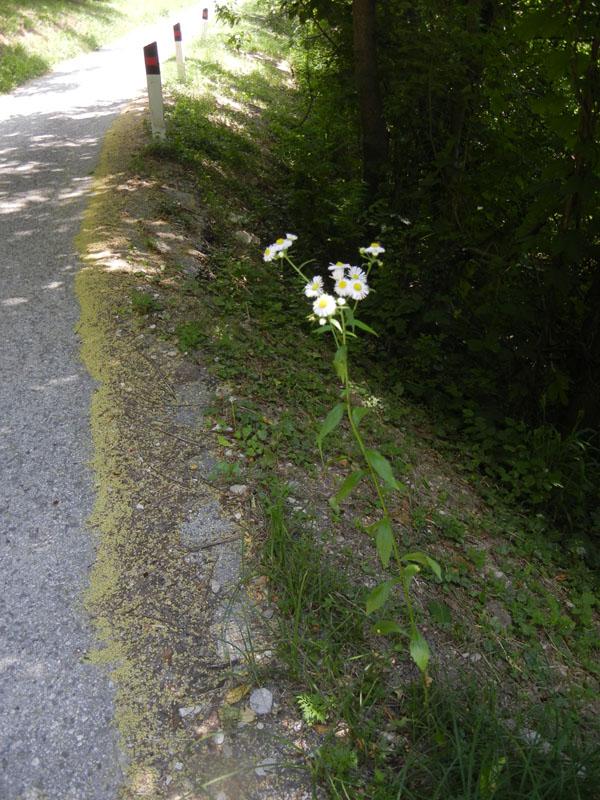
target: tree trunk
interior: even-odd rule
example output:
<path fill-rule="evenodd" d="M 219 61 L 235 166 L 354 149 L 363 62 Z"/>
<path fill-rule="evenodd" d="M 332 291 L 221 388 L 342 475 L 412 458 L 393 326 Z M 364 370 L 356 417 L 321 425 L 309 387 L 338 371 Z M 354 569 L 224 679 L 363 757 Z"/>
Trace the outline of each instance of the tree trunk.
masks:
<path fill-rule="evenodd" d="M 376 16 L 376 0 L 353 0 L 352 7 L 354 62 L 362 139 L 363 161 L 363 176 L 372 195 L 376 191 L 388 161 L 388 151 L 389 145 L 388 134 L 383 114 L 378 72 L 375 30 Z"/>

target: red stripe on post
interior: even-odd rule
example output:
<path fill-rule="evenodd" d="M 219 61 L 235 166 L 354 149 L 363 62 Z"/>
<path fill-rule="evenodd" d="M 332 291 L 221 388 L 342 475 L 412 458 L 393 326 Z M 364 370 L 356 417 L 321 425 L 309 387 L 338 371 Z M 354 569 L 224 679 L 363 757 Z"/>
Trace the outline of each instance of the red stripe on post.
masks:
<path fill-rule="evenodd" d="M 182 36 L 180 23 L 178 23 L 174 25 L 174 40 L 177 42 L 182 41 Z"/>
<path fill-rule="evenodd" d="M 160 66 L 159 64 L 157 42 L 154 42 L 144 47 L 144 55 L 146 71 L 146 75 L 160 75 Z"/>
<path fill-rule="evenodd" d="M 208 20 L 208 8 L 204 8 L 202 12 L 202 19 L 204 20 Z"/>

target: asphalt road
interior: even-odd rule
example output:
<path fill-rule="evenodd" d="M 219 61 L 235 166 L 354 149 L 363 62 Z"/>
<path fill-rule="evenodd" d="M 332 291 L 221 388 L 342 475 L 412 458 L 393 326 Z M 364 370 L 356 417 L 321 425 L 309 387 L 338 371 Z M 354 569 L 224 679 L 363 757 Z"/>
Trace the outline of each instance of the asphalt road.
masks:
<path fill-rule="evenodd" d="M 146 87 L 142 47 L 160 34 L 159 55 L 172 56 L 172 19 L 95 53 L 67 62 L 49 75 L 0 98 L 0 800 L 113 800 L 122 782 L 124 763 L 114 719 L 114 686 L 99 669 L 85 661 L 84 654 L 94 645 L 93 634 L 80 603 L 94 558 L 94 534 L 85 526 L 94 502 L 94 477 L 88 465 L 92 452 L 89 425 L 89 409 L 93 383 L 78 358 L 78 342 L 74 331 L 79 313 L 72 282 L 81 265 L 73 245 L 91 189 L 91 174 L 98 159 L 104 135 L 126 103 Z M 185 37 L 200 23 L 198 11 L 180 15 Z"/>

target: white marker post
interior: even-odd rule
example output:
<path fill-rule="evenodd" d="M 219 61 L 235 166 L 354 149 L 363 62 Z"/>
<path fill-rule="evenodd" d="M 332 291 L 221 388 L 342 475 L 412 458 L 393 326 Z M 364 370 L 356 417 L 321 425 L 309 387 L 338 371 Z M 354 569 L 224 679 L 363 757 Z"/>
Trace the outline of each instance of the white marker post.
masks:
<path fill-rule="evenodd" d="M 185 81 L 185 63 L 183 51 L 181 27 L 180 23 L 173 25 L 176 56 L 176 61 L 179 81 Z"/>
<path fill-rule="evenodd" d="M 209 11 L 207 7 L 204 7 L 202 13 L 202 35 L 203 39 L 207 34 L 208 26 Z"/>
<path fill-rule="evenodd" d="M 155 42 L 144 47 L 144 55 L 146 72 L 149 103 L 151 127 L 153 138 L 165 139 L 166 135 L 166 129 L 164 117 L 162 90 L 157 43 Z"/>

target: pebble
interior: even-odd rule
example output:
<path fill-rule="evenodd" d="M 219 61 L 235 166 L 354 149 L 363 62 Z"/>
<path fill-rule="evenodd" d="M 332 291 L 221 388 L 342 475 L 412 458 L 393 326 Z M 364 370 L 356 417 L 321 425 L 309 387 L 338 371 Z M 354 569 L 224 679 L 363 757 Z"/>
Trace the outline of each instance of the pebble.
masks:
<path fill-rule="evenodd" d="M 473 663 L 477 663 L 478 662 L 482 659 L 482 655 L 478 653 L 470 653 L 466 652 L 462 654 L 464 658 L 469 660 Z"/>
<path fill-rule="evenodd" d="M 174 765 L 174 769 L 178 771 L 182 771 L 184 767 L 183 763 L 178 761 Z"/>
<path fill-rule="evenodd" d="M 182 707 L 178 709 L 180 717 L 183 719 L 189 716 L 196 715 L 202 711 L 202 705 L 193 705 L 195 706 Z"/>
<path fill-rule="evenodd" d="M 252 244 L 255 238 L 253 235 L 244 230 L 239 230 L 234 232 L 234 238 L 239 242 L 243 244 L 248 245 Z"/>
<path fill-rule="evenodd" d="M 273 694 L 267 688 L 261 688 L 254 691 L 250 697 L 249 702 L 249 706 L 256 714 L 263 715 L 268 714 L 271 712 L 273 705 Z"/>
<path fill-rule="evenodd" d="M 219 582 L 218 581 L 213 579 L 212 581 L 211 579 L 211 591 L 215 594 L 217 594 L 220 590 L 221 586 Z"/>
<path fill-rule="evenodd" d="M 225 739 L 225 735 L 223 732 L 219 732 L 214 735 L 213 740 L 213 742 L 217 745 L 222 745 Z"/>
<path fill-rule="evenodd" d="M 261 761 L 255 769 L 255 774 L 260 777 L 266 776 L 267 772 L 272 772 L 275 765 L 277 765 L 277 759 L 271 757 L 267 757 Z"/>
<path fill-rule="evenodd" d="M 235 496 L 241 496 L 247 493 L 248 489 L 247 485 L 239 484 L 234 484 L 229 488 L 229 493 Z"/>

